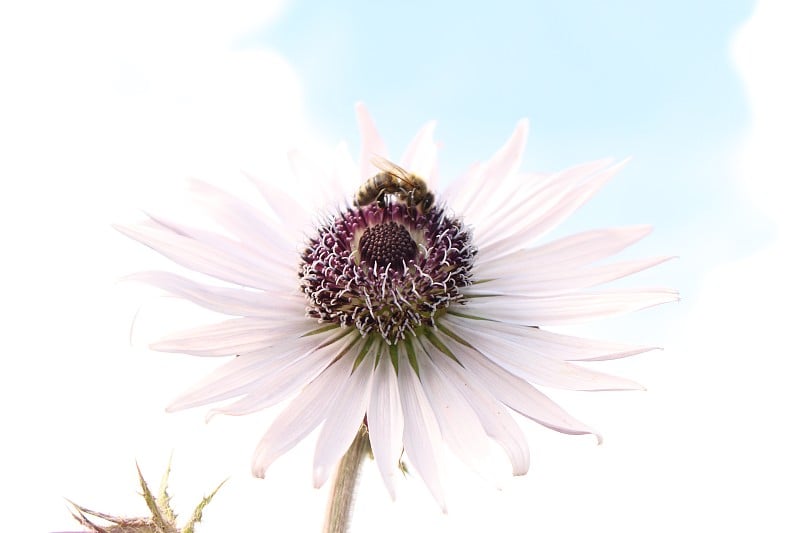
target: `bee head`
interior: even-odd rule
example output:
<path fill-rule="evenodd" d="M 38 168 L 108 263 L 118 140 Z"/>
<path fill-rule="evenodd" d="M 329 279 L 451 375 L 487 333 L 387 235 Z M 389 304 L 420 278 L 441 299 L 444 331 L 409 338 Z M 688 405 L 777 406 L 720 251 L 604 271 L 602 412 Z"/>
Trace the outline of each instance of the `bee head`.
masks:
<path fill-rule="evenodd" d="M 421 208 L 423 213 L 427 213 L 430 210 L 434 203 L 435 199 L 433 193 L 428 192 L 423 195 L 419 202 Z"/>

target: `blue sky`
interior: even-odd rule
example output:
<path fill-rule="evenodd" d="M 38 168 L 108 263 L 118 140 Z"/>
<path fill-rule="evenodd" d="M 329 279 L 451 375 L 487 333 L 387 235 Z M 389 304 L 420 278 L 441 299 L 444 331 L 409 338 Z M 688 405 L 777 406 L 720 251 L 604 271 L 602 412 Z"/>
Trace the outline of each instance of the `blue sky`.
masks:
<path fill-rule="evenodd" d="M 658 228 L 658 244 L 684 257 L 677 269 L 684 293 L 693 291 L 693 272 L 746 251 L 751 242 L 764 238 L 766 227 L 738 196 L 731 174 L 730 154 L 748 127 L 748 112 L 742 87 L 734 71 L 729 45 L 735 30 L 753 13 L 752 1 L 714 2 L 547 2 L 497 2 L 493 3 L 411 2 L 402 4 L 349 2 L 339 3 L 297 2 L 287 5 L 279 21 L 248 37 L 249 46 L 273 46 L 295 66 L 305 88 L 307 103 L 318 127 L 332 139 L 345 138 L 355 147 L 358 137 L 352 117 L 352 101 L 366 101 L 390 144 L 399 150 L 413 131 L 426 120 L 437 118 L 439 138 L 447 144 L 441 158 L 444 171 L 454 177 L 477 158 L 486 157 L 510 131 L 520 117 L 529 117 L 533 126 L 525 164 L 538 170 L 554 170 L 593 158 L 634 156 L 631 166 L 595 201 L 570 222 L 571 227 L 615 223 L 653 222 Z M 699 241 L 692 237 L 699 223 L 707 226 L 709 238 Z"/>
<path fill-rule="evenodd" d="M 634 156 L 629 166 L 555 233 L 651 222 L 656 231 L 632 250 L 629 257 L 675 254 L 681 258 L 636 276 L 630 284 L 679 287 L 684 301 L 600 324 L 591 332 L 604 338 L 663 345 L 665 350 L 600 366 L 646 384 L 642 394 L 553 394 L 567 409 L 605 433 L 604 446 L 523 424 L 533 452 L 533 471 L 496 492 L 491 484 L 452 467 L 450 516 L 443 516 L 413 473 L 390 503 L 374 468 L 366 467 L 354 531 L 469 531 L 682 530 L 690 518 L 698 530 L 780 530 L 796 519 L 799 438 L 791 428 L 800 399 L 792 363 L 798 282 L 795 192 L 799 81 L 791 69 L 800 15 L 793 0 L 601 2 L 392 3 L 235 0 L 225 3 L 83 0 L 71 3 L 47 1 L 0 5 L 0 146 L 0 174 L 9 182 L 0 213 L 4 261 L 4 350 L 9 370 L 1 375 L 6 434 L 0 468 L 20 495 L 19 514 L 3 518 L 7 530 L 73 530 L 63 496 L 110 513 L 142 514 L 132 462 L 137 458 L 146 476 L 155 480 L 174 449 L 173 494 L 184 515 L 206 490 L 231 477 L 206 514 L 207 531 L 246 530 L 258 524 L 284 531 L 317 529 L 327 493 L 311 488 L 312 437 L 274 464 L 266 481 L 249 476 L 252 448 L 279 409 L 246 417 L 218 418 L 206 426 L 202 409 L 167 415 L 163 410 L 175 395 L 218 365 L 213 361 L 154 353 L 138 338 L 129 346 L 131 319 L 185 328 L 196 318 L 192 311 L 117 280 L 130 272 L 176 267 L 110 230 L 111 223 L 139 220 L 141 207 L 183 218 L 197 214 L 180 201 L 186 175 L 200 177 L 241 195 L 254 194 L 238 173 L 241 168 L 291 185 L 284 153 L 298 144 L 347 142 L 352 152 L 359 146 L 352 105 L 365 101 L 393 153 L 400 153 L 421 124 L 436 118 L 442 172 L 451 178 L 500 147 L 522 116 L 531 119 L 531 135 L 522 169 L 548 172 L 596 158 Z"/>

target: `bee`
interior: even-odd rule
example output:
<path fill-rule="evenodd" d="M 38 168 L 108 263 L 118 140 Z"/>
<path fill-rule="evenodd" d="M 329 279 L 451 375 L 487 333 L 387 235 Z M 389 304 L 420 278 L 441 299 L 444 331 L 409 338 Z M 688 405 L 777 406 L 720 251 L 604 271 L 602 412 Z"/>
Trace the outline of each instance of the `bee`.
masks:
<path fill-rule="evenodd" d="M 353 203 L 357 206 L 364 206 L 376 201 L 380 207 L 386 207 L 386 195 L 393 195 L 397 201 L 405 203 L 407 206 L 416 208 L 421 213 L 427 213 L 434 204 L 434 194 L 428 190 L 426 182 L 420 177 L 381 157 L 377 157 L 372 160 L 373 165 L 378 168 L 379 172 L 364 182 L 355 195 Z"/>

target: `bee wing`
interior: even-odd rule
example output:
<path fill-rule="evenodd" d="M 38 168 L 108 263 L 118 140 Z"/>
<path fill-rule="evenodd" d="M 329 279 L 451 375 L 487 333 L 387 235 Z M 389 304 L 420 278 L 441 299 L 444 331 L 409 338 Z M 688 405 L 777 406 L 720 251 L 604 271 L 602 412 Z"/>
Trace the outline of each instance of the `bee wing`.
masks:
<path fill-rule="evenodd" d="M 394 163 L 380 156 L 375 156 L 371 159 L 371 163 L 378 169 L 384 172 L 386 172 L 409 185 L 413 185 L 414 181 L 412 177 L 411 173 Z"/>
<path fill-rule="evenodd" d="M 411 177 L 411 173 L 399 165 L 396 164 L 383 157 L 376 155 L 370 160 L 377 169 L 388 173 L 397 178 L 399 178 L 406 182 Z"/>

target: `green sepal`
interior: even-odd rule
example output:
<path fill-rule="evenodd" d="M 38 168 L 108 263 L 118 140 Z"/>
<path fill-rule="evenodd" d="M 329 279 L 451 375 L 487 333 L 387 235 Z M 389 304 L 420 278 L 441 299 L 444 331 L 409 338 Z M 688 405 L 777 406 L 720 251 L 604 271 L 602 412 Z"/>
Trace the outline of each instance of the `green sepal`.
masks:
<path fill-rule="evenodd" d="M 393 345 L 388 345 L 388 349 L 391 361 L 397 375 L 399 372 L 399 365 L 398 348 L 396 344 L 391 344 Z"/>
<path fill-rule="evenodd" d="M 368 353 L 371 347 L 375 340 L 375 335 L 369 335 L 359 351 L 354 363 L 351 373 L 355 371 L 364 359 Z M 376 365 L 377 363 L 377 357 L 376 359 Z"/>
<path fill-rule="evenodd" d="M 427 339 L 442 353 L 450 358 L 460 366 L 463 366 L 456 356 L 444 342 L 431 330 L 425 328 L 424 334 Z M 451 332 L 446 328 L 440 325 L 437 327 L 449 336 L 453 336 Z M 470 345 L 461 339 L 453 337 L 457 341 L 468 346 Z"/>
<path fill-rule="evenodd" d="M 416 351 L 410 338 L 406 337 L 404 340 L 406 347 L 408 357 L 411 365 L 417 375 L 418 379 L 420 376 L 419 365 L 416 354 Z"/>
<path fill-rule="evenodd" d="M 330 323 L 308 332 L 302 335 L 301 337 L 306 337 L 315 335 L 329 331 L 342 326 L 337 324 Z"/>

